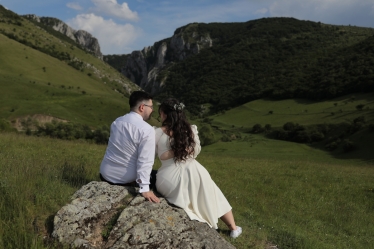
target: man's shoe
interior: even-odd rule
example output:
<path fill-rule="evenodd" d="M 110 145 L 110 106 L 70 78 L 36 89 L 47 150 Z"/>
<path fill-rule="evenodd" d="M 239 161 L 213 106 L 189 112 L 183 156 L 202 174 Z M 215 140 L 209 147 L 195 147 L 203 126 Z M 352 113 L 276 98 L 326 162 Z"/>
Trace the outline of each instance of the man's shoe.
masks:
<path fill-rule="evenodd" d="M 237 238 L 242 232 L 242 228 L 238 226 L 236 226 L 236 230 L 232 230 L 230 233 L 230 237 L 233 238 Z"/>

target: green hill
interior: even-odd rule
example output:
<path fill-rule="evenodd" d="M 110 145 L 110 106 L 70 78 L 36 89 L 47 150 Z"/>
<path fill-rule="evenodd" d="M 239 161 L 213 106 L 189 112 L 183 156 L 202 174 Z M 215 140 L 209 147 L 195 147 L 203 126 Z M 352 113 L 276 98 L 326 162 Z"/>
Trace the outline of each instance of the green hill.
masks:
<path fill-rule="evenodd" d="M 198 23 L 190 24 L 180 28 L 176 32 L 182 31 L 187 41 L 194 31 L 199 34 L 208 33 L 213 41 L 213 46 L 202 50 L 199 54 L 189 57 L 183 61 L 170 64 L 160 75 L 160 80 L 167 76 L 164 82 L 165 86 L 160 98 L 171 95 L 180 98 L 190 106 L 190 111 L 196 114 L 201 110 L 199 105 L 208 103 L 212 105 L 211 109 L 213 113 L 241 105 L 250 101 L 262 98 L 282 99 L 295 98 L 304 98 L 316 100 L 329 99 L 351 93 L 374 91 L 374 76 L 373 72 L 374 58 L 374 29 L 348 26 L 336 26 L 308 21 L 301 21 L 291 18 L 266 18 L 242 23 Z"/>
<path fill-rule="evenodd" d="M 62 39 L 61 35 L 56 32 L 47 32 L 48 28 L 44 29 L 40 28 L 41 24 L 36 24 L 0 6 L 0 91 L 2 96 L 0 100 L 0 119 L 10 120 L 15 125 L 20 119 L 33 118 L 38 121 L 49 120 L 55 118 L 96 127 L 109 124 L 116 117 L 128 111 L 128 97 L 130 92 L 138 87 L 107 64 L 76 45 L 66 37 Z"/>
<path fill-rule="evenodd" d="M 356 159 L 366 161 L 374 160 L 373 150 L 374 130 L 374 93 L 350 95 L 324 101 L 313 101 L 302 99 L 277 100 L 259 99 L 221 113 L 195 120 L 202 127 L 207 124 L 213 127 L 212 131 L 215 135 L 215 141 L 221 141 L 205 148 L 209 151 L 221 154 L 224 152 L 241 156 L 257 157 L 257 154 L 261 155 L 268 154 L 269 158 L 286 159 L 300 155 L 305 158 L 305 150 L 308 150 L 308 157 L 315 161 L 325 158 L 324 154 L 345 159 Z M 285 130 L 287 124 L 292 124 L 300 130 L 295 133 L 293 138 L 285 136 L 287 131 L 290 136 L 291 130 Z M 280 140 L 288 140 L 299 143 L 285 143 Z M 352 144 L 352 148 L 345 148 L 347 143 Z M 264 129 L 269 126 L 269 130 Z"/>

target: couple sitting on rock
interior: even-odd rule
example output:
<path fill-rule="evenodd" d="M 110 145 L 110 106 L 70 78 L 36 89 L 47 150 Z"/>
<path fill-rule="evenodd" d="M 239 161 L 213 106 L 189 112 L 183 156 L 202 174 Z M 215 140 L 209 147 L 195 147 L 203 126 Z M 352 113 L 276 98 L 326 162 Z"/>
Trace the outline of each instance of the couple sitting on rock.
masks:
<path fill-rule="evenodd" d="M 159 198 L 149 189 L 153 188 L 161 194 L 171 203 L 184 209 L 192 221 L 196 220 L 207 223 L 211 227 L 217 229 L 218 217 L 231 229 L 230 237 L 237 238 L 242 232 L 241 227 L 236 226 L 230 205 L 205 168 L 195 160 L 201 149 L 197 126 L 189 124 L 183 110 L 185 106 L 176 99 L 168 99 L 160 105 L 159 110 L 162 126 L 155 129 L 146 122 L 151 116 L 153 109 L 152 97 L 144 91 L 134 91 L 129 98 L 131 112 L 116 119 L 111 125 L 110 137 L 104 158 L 100 167 L 100 176 L 102 180 L 111 184 L 127 186 L 138 186 L 140 194 L 149 201 L 156 203 L 160 202 Z M 152 170 L 155 156 L 156 151 L 162 165 L 158 171 Z"/>

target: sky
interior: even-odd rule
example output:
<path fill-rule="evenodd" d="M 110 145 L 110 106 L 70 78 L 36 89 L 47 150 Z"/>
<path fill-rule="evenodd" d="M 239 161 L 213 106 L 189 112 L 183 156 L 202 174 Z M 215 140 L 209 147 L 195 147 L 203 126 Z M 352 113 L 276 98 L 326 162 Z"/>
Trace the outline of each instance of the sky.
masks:
<path fill-rule="evenodd" d="M 0 0 L 0 5 L 20 15 L 29 14 L 34 14 L 41 17 L 52 17 L 60 19 L 76 30 L 82 29 L 90 33 L 98 39 L 103 55 L 112 54 L 128 54 L 135 50 L 140 50 L 147 46 L 151 46 L 158 41 L 172 36 L 176 28 L 195 22 L 209 23 L 214 22 L 244 22 L 266 17 L 292 17 L 301 20 L 307 20 L 338 25 L 351 25 L 374 28 L 374 0 L 368 0 L 124 0 L 34 0 L 30 1 L 24 0 Z"/>

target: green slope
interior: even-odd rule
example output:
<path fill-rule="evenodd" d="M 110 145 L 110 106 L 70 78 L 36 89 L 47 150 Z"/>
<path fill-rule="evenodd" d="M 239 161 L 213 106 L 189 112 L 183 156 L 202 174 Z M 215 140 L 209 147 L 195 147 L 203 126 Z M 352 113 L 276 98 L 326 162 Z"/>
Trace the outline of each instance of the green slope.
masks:
<path fill-rule="evenodd" d="M 266 99 L 261 99 L 250 102 L 225 112 L 202 119 L 216 129 L 216 137 L 221 136 L 221 141 L 227 141 L 227 136 L 232 142 L 220 142 L 206 147 L 209 152 L 241 157 L 264 157 L 289 160 L 298 160 L 307 158 L 314 161 L 329 161 L 333 157 L 344 159 L 353 159 L 363 161 L 374 161 L 373 149 L 374 151 L 374 133 L 373 129 L 374 125 L 374 93 L 345 96 L 322 102 L 297 99 L 273 101 Z M 303 126 L 307 129 L 315 129 L 316 125 L 324 125 L 324 127 L 330 127 L 321 141 L 308 143 L 305 144 L 276 140 L 271 135 L 273 130 L 283 130 L 283 125 L 289 121 Z M 255 124 L 259 124 L 263 127 L 268 124 L 272 127 L 270 133 L 253 134 L 252 129 Z M 356 148 L 352 151 L 344 151 L 344 143 L 348 139 Z M 329 151 L 326 145 L 332 142 L 338 143 L 336 149 Z M 364 121 L 355 125 L 356 118 L 363 118 Z M 356 107 L 360 105 L 365 106 L 360 110 Z"/>
<path fill-rule="evenodd" d="M 362 115 L 366 116 L 368 122 L 374 123 L 374 93 L 360 94 L 348 95 L 333 99 L 324 101 L 313 101 L 302 99 L 296 99 L 280 100 L 276 101 L 267 99 L 261 99 L 249 102 L 245 104 L 222 113 L 211 116 L 213 119 L 213 124 L 229 128 L 233 125 L 237 127 L 242 127 L 246 129 L 251 129 L 256 124 L 264 125 L 269 124 L 273 127 L 281 127 L 287 122 L 295 122 L 304 125 L 309 125 L 327 123 L 336 123 L 349 122 Z M 361 104 L 365 105 L 361 112 L 355 107 Z"/>
<path fill-rule="evenodd" d="M 69 42 L 49 33 L 27 20 L 5 9 L 0 6 L 0 90 L 1 94 L 0 105 L 0 118 L 13 121 L 38 114 L 45 116 L 50 116 L 65 120 L 97 127 L 109 123 L 116 117 L 128 111 L 128 98 L 129 92 L 139 88 L 104 62 Z"/>

